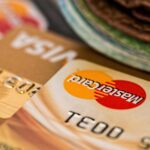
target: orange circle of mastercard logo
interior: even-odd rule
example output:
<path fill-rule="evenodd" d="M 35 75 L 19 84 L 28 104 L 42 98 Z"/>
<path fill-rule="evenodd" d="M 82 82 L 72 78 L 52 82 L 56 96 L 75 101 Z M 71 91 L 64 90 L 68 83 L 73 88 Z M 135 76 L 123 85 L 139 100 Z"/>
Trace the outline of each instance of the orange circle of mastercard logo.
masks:
<path fill-rule="evenodd" d="M 64 82 L 64 87 L 71 95 L 79 98 L 85 100 L 95 100 L 100 104 L 106 107 L 114 109 L 127 109 L 134 108 L 140 105 L 144 102 L 146 98 L 146 94 L 143 88 L 137 84 L 129 81 L 121 80 L 113 80 L 112 77 L 103 72 L 99 71 L 91 71 L 88 70 L 84 71 L 79 71 L 72 74 L 67 77 Z"/>

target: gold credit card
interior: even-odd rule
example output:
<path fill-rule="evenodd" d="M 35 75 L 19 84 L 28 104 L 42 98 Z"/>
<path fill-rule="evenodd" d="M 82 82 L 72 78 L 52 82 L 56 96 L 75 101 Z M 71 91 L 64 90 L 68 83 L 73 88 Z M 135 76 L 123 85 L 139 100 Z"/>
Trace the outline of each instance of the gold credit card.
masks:
<path fill-rule="evenodd" d="M 0 119 L 4 120 L 7 119 L 11 118 L 14 114 L 16 112 L 21 108 L 26 101 L 30 97 L 37 92 L 37 91 L 40 86 L 38 84 L 34 83 L 33 82 L 20 77 L 9 72 L 4 70 L 0 70 L 0 106 Z"/>
<path fill-rule="evenodd" d="M 115 61 L 105 57 L 99 53 L 90 48 L 83 44 L 76 42 L 52 32 L 43 32 L 33 27 L 24 27 L 18 28 L 12 31 L 7 35 L 0 42 L 1 55 L 0 56 L 0 67 L 5 69 L 16 74 L 36 82 L 43 84 L 47 82 L 51 76 L 55 74 L 63 65 L 72 60 L 77 58 L 84 59 L 115 69 L 136 76 L 149 80 L 149 73 L 145 73 L 134 69 L 116 62 Z"/>
<path fill-rule="evenodd" d="M 53 76 L 43 88 L 26 103 L 24 108 L 41 124 L 49 131 L 49 134 L 55 136 L 55 145 L 58 145 L 60 139 L 63 139 L 63 144 L 58 146 L 61 146 L 61 150 L 65 150 L 69 148 L 71 150 L 79 149 L 94 150 L 145 150 L 150 150 L 150 127 L 149 129 L 150 120 L 149 116 L 150 112 L 150 90 L 149 92 L 150 82 L 136 77 L 132 76 L 83 60 L 75 60 L 65 66 Z M 50 139 L 50 144 L 53 139 Z M 60 147 L 55 149 L 60 149 Z"/>

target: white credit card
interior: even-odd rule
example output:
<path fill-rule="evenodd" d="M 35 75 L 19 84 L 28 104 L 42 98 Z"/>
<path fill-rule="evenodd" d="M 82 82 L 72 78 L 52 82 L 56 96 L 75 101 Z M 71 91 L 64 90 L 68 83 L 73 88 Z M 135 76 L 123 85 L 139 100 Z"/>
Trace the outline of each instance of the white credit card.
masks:
<path fill-rule="evenodd" d="M 150 149 L 150 127 L 149 129 L 150 120 L 149 116 L 150 112 L 150 91 L 149 93 L 150 82 L 101 66 L 82 60 L 76 60 L 69 63 L 65 66 L 53 76 L 41 90 L 38 94 L 34 95 L 32 99 L 25 104 L 24 108 L 41 124 L 48 129 L 50 135 L 53 135 L 56 139 L 55 143 L 58 143 L 57 140 L 63 139 L 63 144 L 56 144 L 56 149 L 64 150 L 69 147 L 70 150 L 79 149 L 94 150 L 98 149 L 107 150 L 137 150 Z"/>

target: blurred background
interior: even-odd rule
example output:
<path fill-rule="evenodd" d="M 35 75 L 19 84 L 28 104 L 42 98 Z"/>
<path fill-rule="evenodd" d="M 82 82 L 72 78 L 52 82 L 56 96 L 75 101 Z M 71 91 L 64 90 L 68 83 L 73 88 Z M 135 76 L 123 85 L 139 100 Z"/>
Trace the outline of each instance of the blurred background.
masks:
<path fill-rule="evenodd" d="M 17 26 L 20 26 L 24 24 L 28 24 L 36 26 L 43 30 L 47 30 L 52 31 L 69 38 L 78 41 L 87 45 L 93 50 L 97 51 L 97 55 L 102 55 L 117 62 L 131 67 L 135 69 L 140 70 L 149 75 L 150 69 L 150 5 L 150 0 L 134 0 L 130 1 L 122 0 L 41 0 L 13 0 L 15 1 L 7 0 L 2 0 L 0 3 L 0 33 L 1 37 L 11 29 Z"/>

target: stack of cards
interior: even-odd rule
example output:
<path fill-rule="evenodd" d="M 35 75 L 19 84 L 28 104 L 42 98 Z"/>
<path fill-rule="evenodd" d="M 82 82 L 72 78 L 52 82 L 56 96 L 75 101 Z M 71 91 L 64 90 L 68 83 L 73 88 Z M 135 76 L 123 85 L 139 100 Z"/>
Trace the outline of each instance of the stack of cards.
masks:
<path fill-rule="evenodd" d="M 142 148 L 149 149 L 150 145 L 149 129 L 148 128 L 149 119 L 145 114 L 149 113 L 149 104 L 148 100 L 150 96 L 148 89 L 150 83 L 146 80 L 150 80 L 148 73 L 141 72 L 117 63 L 103 56 L 84 45 L 58 35 L 54 33 L 46 33 L 29 26 L 15 29 L 5 36 L 0 42 L 1 53 L 0 58 L 1 75 L 0 79 L 1 89 L 1 96 L 0 105 L 2 109 L 0 109 L 0 149 L 27 150 L 72 149 L 89 149 L 123 150 L 125 149 L 142 150 Z M 38 95 L 34 95 L 45 82 L 46 86 L 42 87 Z M 98 65 L 82 60 L 74 60 L 79 58 L 97 63 Z M 126 73 L 131 74 L 135 76 L 142 77 L 144 80 L 125 74 Z M 113 69 L 109 69 L 103 66 L 111 67 Z M 8 116 L 7 112 L 12 112 Z M 31 96 L 34 98 L 29 100 Z M 63 67 L 59 72 L 58 70 Z M 125 72 L 121 73 L 119 71 Z"/>

